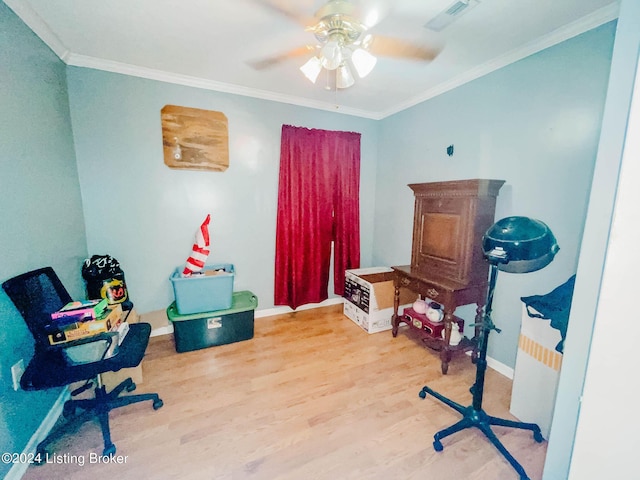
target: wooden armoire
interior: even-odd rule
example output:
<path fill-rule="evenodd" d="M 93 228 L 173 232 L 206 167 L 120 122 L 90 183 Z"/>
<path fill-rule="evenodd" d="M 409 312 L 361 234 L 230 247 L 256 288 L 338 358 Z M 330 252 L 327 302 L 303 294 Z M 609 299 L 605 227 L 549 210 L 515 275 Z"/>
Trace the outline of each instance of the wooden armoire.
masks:
<path fill-rule="evenodd" d="M 419 333 L 427 345 L 440 350 L 442 372 L 446 375 L 452 352 L 468 350 L 475 347 L 487 294 L 489 264 L 483 256 L 481 237 L 494 224 L 496 199 L 505 180 L 473 179 L 429 183 L 409 184 L 415 196 L 411 265 L 393 267 L 396 296 L 392 321 L 392 335 L 397 336 L 399 323 L 404 322 L 414 328 L 413 324 L 398 314 L 399 302 L 399 288 L 405 287 L 443 306 L 445 327 L 444 339 L 432 337 L 420 329 Z M 458 306 L 476 303 L 476 336 L 470 340 L 465 339 L 457 347 L 450 346 L 451 324 L 457 320 L 453 314 Z"/>

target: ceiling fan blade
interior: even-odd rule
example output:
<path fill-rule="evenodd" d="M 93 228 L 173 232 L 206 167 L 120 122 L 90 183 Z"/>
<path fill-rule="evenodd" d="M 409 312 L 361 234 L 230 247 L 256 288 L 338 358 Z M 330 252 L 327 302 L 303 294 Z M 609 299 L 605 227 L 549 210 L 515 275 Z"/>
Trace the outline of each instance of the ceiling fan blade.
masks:
<path fill-rule="evenodd" d="M 389 15 L 393 9 L 391 0 L 358 0 L 355 5 L 354 16 L 368 29 L 370 29 L 379 23 Z"/>
<path fill-rule="evenodd" d="M 432 61 L 440 52 L 440 48 L 432 48 L 395 38 L 385 36 L 373 35 L 368 48 L 369 52 L 376 56 L 380 56 L 425 61 Z"/>
<path fill-rule="evenodd" d="M 259 4 L 265 7 L 270 10 L 286 17 L 296 22 L 305 27 L 313 26 L 318 21 L 313 17 L 305 16 L 275 4 L 268 0 L 253 0 L 254 2 Z"/>
<path fill-rule="evenodd" d="M 246 63 L 256 70 L 263 70 L 274 66 L 285 61 L 307 55 L 314 51 L 314 48 L 310 46 L 302 46 L 286 52 L 272 56 L 250 61 Z"/>

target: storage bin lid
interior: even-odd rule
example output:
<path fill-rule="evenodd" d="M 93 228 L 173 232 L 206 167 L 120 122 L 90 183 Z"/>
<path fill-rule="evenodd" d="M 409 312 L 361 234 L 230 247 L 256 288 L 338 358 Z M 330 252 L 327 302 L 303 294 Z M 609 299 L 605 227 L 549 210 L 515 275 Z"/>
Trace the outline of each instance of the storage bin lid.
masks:
<path fill-rule="evenodd" d="M 167 309 L 167 316 L 170 321 L 181 321 L 199 319 L 204 317 L 221 316 L 248 311 L 257 308 L 258 300 L 254 293 L 247 291 L 239 291 L 232 294 L 232 304 L 230 308 L 225 310 L 219 310 L 211 312 L 205 312 L 182 315 L 179 314 L 174 301 Z"/>

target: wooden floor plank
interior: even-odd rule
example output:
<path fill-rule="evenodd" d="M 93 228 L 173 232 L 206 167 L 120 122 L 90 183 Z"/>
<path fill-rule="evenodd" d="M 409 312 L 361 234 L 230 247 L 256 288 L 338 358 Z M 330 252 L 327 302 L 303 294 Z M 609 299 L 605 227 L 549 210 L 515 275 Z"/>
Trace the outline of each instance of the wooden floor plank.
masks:
<path fill-rule="evenodd" d="M 98 423 L 87 424 L 74 436 L 63 439 L 53 447 L 63 461 L 29 468 L 23 479 L 64 479 L 121 480 L 145 478 L 153 479 L 222 480 L 316 480 L 461 479 L 519 479 L 518 475 L 479 431 L 469 428 L 443 440 L 444 451 L 435 453 L 432 446 L 433 433 L 458 421 L 461 416 L 432 397 L 419 398 L 418 393 L 425 384 L 465 406 L 471 403 L 469 389 L 475 378 L 475 367 L 465 355 L 453 358 L 446 376 L 441 375 L 438 353 L 426 349 L 403 331 L 394 339 L 389 331 L 368 335 L 343 315 L 339 306 L 255 319 L 255 337 L 251 340 L 179 354 L 175 352 L 171 334 L 152 338 L 143 365 L 143 381 L 136 392 L 158 392 L 165 406 L 154 412 L 149 404 L 137 404 L 111 411 L 112 439 L 126 464 L 90 464 L 103 451 Z M 537 444 L 527 432 L 495 427 L 494 432 L 526 470 L 532 480 L 541 478 L 547 443 Z M 490 369 L 486 377 L 484 407 L 490 415 L 513 419 L 508 411 L 511 381 Z"/>

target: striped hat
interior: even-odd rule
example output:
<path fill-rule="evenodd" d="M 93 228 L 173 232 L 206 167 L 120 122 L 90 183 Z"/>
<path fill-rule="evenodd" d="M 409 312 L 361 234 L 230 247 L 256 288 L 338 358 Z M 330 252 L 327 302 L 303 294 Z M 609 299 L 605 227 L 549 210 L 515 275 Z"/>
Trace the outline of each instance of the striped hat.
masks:
<path fill-rule="evenodd" d="M 210 252 L 209 248 L 210 244 L 209 231 L 208 229 L 210 220 L 210 215 L 209 214 L 196 232 L 195 241 L 192 248 L 192 253 L 188 258 L 184 269 L 182 273 L 183 276 L 190 276 L 192 273 L 201 271 L 203 268 Z"/>

